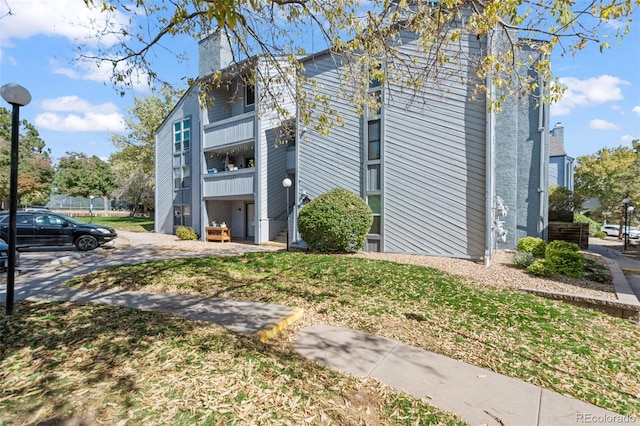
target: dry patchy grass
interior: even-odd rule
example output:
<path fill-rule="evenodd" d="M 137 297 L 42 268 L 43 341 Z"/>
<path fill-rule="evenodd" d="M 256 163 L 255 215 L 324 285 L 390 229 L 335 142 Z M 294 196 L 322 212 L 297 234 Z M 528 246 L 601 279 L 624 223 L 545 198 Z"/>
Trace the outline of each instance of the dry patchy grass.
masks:
<path fill-rule="evenodd" d="M 0 344 L 0 424 L 184 424 L 237 425 L 250 424 L 297 425 L 304 424 L 377 425 L 400 424 L 464 424 L 456 416 L 448 414 L 372 380 L 365 380 L 336 373 L 288 352 L 207 323 L 187 320 L 162 313 L 141 311 L 114 306 L 19 302 L 14 315 L 0 318 L 2 337 Z"/>

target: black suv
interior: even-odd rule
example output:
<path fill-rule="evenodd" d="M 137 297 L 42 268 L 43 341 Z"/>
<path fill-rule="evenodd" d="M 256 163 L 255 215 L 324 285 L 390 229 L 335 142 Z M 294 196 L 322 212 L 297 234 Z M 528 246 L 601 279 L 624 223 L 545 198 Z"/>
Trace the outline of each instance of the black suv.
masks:
<path fill-rule="evenodd" d="M 75 245 L 79 251 L 91 250 L 110 241 L 114 240 L 118 235 L 112 227 L 84 223 L 64 215 L 44 210 L 35 210 L 29 211 L 17 211 L 17 247 L 54 246 Z M 7 211 L 2 211 L 0 215 L 0 238 L 4 242 L 8 242 L 9 215 Z"/>

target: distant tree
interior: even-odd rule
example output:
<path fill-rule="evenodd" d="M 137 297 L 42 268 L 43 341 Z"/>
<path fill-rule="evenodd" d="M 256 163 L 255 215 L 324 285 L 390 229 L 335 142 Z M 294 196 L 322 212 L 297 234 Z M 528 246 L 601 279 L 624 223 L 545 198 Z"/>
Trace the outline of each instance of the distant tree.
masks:
<path fill-rule="evenodd" d="M 624 147 L 612 148 L 604 148 L 591 155 L 578 157 L 575 172 L 575 192 L 584 198 L 595 198 L 599 200 L 600 204 L 598 212 L 603 219 L 619 221 L 621 226 L 624 215 L 624 209 L 621 201 L 628 195 L 632 203 L 640 206 L 640 154 L 638 149 L 640 145 L 640 141 L 634 141 L 631 148 Z"/>
<path fill-rule="evenodd" d="M 18 205 L 42 205 L 49 201 L 54 172 L 54 168 L 51 163 L 50 150 L 45 147 L 45 143 L 40 137 L 35 127 L 26 120 L 21 120 L 20 124 L 18 152 L 19 157 L 18 172 Z M 12 115 L 10 111 L 0 107 L 0 201 L 5 208 L 8 200 L 10 173 L 11 137 Z"/>
<path fill-rule="evenodd" d="M 568 188 L 560 186 L 555 186 L 550 188 L 549 189 L 549 214 L 548 219 L 550 221 L 573 222 L 574 216 L 574 210 L 579 209 L 582 204 L 582 200 Z"/>
<path fill-rule="evenodd" d="M 112 136 L 111 140 L 117 150 L 110 158 L 115 180 L 116 194 L 121 200 L 135 208 L 151 209 L 154 204 L 155 174 L 155 131 L 172 110 L 180 93 L 165 86 L 159 92 L 144 98 L 136 98 L 125 122 L 129 132 L 124 135 L 117 134 Z"/>
<path fill-rule="evenodd" d="M 146 174 L 140 170 L 131 172 L 127 179 L 120 181 L 117 187 L 113 191 L 112 195 L 121 201 L 126 203 L 130 210 L 133 217 L 139 210 L 146 211 L 151 211 L 154 207 L 154 193 L 155 183 L 152 175 Z"/>
<path fill-rule="evenodd" d="M 114 178 L 110 164 L 95 156 L 90 157 L 83 153 L 67 152 L 65 157 L 61 158 L 56 168 L 55 185 L 59 193 L 69 196 L 73 196 L 88 197 L 92 195 L 102 197 L 104 201 L 105 210 L 107 210 L 109 205 L 109 198 L 114 188 Z"/>

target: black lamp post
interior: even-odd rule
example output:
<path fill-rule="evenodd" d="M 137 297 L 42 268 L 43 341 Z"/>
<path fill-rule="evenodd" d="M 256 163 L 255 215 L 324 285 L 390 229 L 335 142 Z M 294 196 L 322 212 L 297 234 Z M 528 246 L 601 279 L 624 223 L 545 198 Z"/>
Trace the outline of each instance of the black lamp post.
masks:
<path fill-rule="evenodd" d="M 12 126 L 10 167 L 9 198 L 9 216 L 7 282 L 6 303 L 6 315 L 13 315 L 14 299 L 15 273 L 16 251 L 17 241 L 16 237 L 17 223 L 17 196 L 18 174 L 18 165 L 19 115 L 19 108 L 28 104 L 31 100 L 31 96 L 27 89 L 15 83 L 10 83 L 3 85 L 0 89 L 0 93 L 3 99 L 12 105 Z"/>
<path fill-rule="evenodd" d="M 624 248 L 625 252 L 627 249 L 629 235 L 628 224 L 628 212 L 630 201 L 627 194 L 627 196 L 623 199 L 624 211 L 624 223 L 623 230 Z"/>
<path fill-rule="evenodd" d="M 291 187 L 292 183 L 291 178 L 290 180 L 288 177 L 283 180 L 282 184 L 286 189 L 286 240 L 287 238 L 286 245 L 286 250 L 289 251 L 289 188 Z"/>

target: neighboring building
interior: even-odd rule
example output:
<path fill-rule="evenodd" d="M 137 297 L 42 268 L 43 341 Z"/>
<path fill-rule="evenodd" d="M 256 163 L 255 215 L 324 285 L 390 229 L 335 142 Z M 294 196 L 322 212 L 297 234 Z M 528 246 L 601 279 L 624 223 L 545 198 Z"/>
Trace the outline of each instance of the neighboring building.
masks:
<path fill-rule="evenodd" d="M 565 151 L 564 146 L 564 129 L 562 123 L 557 123 L 551 131 L 551 135 L 549 141 L 549 185 L 565 187 L 572 191 L 574 190 L 574 158 L 568 156 Z"/>
<path fill-rule="evenodd" d="M 201 55 L 212 55 L 201 59 L 200 77 L 220 68 L 235 82 L 228 90 L 216 89 L 214 107 L 200 107 L 195 88 L 185 95 L 158 130 L 156 144 L 156 232 L 173 233 L 177 225 L 192 226 L 201 236 L 212 221 L 230 223 L 233 239 L 248 238 L 258 245 L 273 239 L 285 227 L 287 191 L 291 191 L 292 214 L 290 218 L 291 243 L 300 242 L 295 220 L 305 201 L 338 186 L 364 197 L 374 213 L 374 224 L 366 242 L 366 250 L 448 256 L 489 261 L 494 248 L 514 248 L 520 238 L 530 235 L 546 238 L 548 171 L 548 107 L 536 109 L 533 97 L 507 100 L 501 113 L 488 113 L 486 100 L 470 101 L 473 83 L 463 87 L 458 81 L 438 81 L 439 90 L 426 90 L 418 94 L 400 84 L 371 85 L 370 90 L 382 98 L 381 110 L 360 116 L 348 98 L 341 97 L 340 85 L 343 68 L 337 55 L 325 51 L 304 59 L 305 74 L 314 76 L 316 89 L 331 98 L 331 106 L 344 120 L 344 125 L 332 128 L 329 137 L 299 126 L 292 141 L 276 140 L 285 122 L 269 115 L 267 109 L 249 105 L 248 98 L 257 103 L 262 88 L 249 89 L 241 78 L 261 64 L 260 60 L 228 67 L 222 59 L 225 47 L 213 38 L 201 43 Z M 419 58 L 414 35 L 405 32 L 399 51 Z M 469 57 L 495 47 L 472 36 L 467 42 Z M 270 92 L 277 92 L 293 116 L 296 108 L 283 89 L 270 87 Z M 287 190 L 282 185 L 283 178 L 290 177 L 294 185 Z M 222 171 L 231 161 L 238 170 Z M 202 66 L 206 60 L 216 66 Z M 464 68 L 465 75 L 475 75 Z"/>

